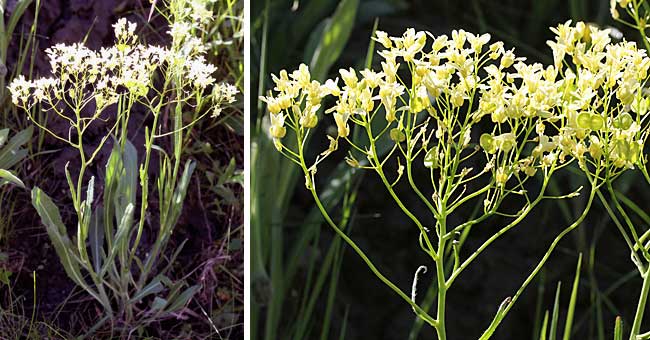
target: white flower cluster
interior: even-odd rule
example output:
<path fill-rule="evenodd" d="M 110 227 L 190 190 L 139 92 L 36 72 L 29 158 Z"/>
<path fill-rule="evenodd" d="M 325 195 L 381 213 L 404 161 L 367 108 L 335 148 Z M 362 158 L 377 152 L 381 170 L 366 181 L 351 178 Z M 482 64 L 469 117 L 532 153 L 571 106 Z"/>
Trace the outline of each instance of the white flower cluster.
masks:
<path fill-rule="evenodd" d="M 366 126 L 382 108 L 391 138 L 398 143 L 405 141 L 404 125 L 409 115 L 426 111 L 436 134 L 411 133 L 412 138 L 420 138 L 426 151 L 425 163 L 430 167 L 440 166 L 435 160 L 442 160 L 449 149 L 447 145 L 460 145 L 459 152 L 471 145 L 471 126 L 489 115 L 493 124 L 492 132 L 483 134 L 478 143 L 490 158 L 485 171 L 492 170 L 498 184 L 503 185 L 512 176 L 521 173 L 531 177 L 538 168 L 546 168 L 565 161 L 569 157 L 577 159 L 581 166 L 629 168 L 639 161 L 647 130 L 642 128 L 650 102 L 642 87 L 648 76 L 650 61 L 647 55 L 632 42 L 612 43 L 608 31 L 580 22 L 573 25 L 568 22 L 551 29 L 557 38 L 548 42 L 554 57 L 553 65 L 531 64 L 505 48 L 502 42 L 489 43 L 490 35 L 477 35 L 460 30 L 452 32 L 451 37 L 434 35 L 409 29 L 400 37 L 389 37 L 385 32 L 377 32 L 375 40 L 383 45 L 381 71 L 367 69 L 358 73 L 353 69 L 339 71 L 344 85 L 339 86 L 338 79 L 328 80 L 323 84 L 312 80 L 306 64 L 290 74 L 283 70 L 278 76 L 273 75 L 275 93 L 260 99 L 265 102 L 270 113 L 270 133 L 280 150 L 287 126 L 297 131 L 314 128 L 318 122 L 317 114 L 326 96 L 335 96 L 336 104 L 325 111 L 333 114 L 339 138 L 346 138 L 350 132 L 349 122 Z M 407 84 L 398 74 L 401 62 L 407 64 L 411 79 Z M 528 142 L 536 145 L 531 151 L 524 147 Z"/>
<path fill-rule="evenodd" d="M 594 165 L 604 162 L 619 168 L 632 168 L 640 159 L 644 137 L 648 133 L 642 129 L 646 120 L 650 99 L 644 91 L 642 86 L 647 79 L 650 62 L 645 50 L 638 49 L 634 42 L 623 42 L 612 44 L 609 37 L 609 30 L 602 30 L 580 22 L 573 26 L 568 22 L 553 30 L 556 34 L 556 40 L 549 43 L 556 57 L 555 65 L 564 76 L 560 89 L 564 93 L 561 109 L 567 124 L 561 131 L 556 142 L 564 153 L 576 157 L 580 163 L 585 161 L 584 154 L 590 154 Z"/>
<path fill-rule="evenodd" d="M 62 100 L 70 103 L 73 109 L 79 110 L 91 102 L 95 102 L 97 112 L 117 101 L 124 88 L 136 98 L 148 95 L 152 85 L 152 77 L 156 71 L 174 67 L 180 77 L 189 81 L 192 86 L 188 91 L 202 91 L 216 82 L 212 75 L 217 67 L 208 63 L 202 55 L 182 55 L 170 48 L 138 44 L 135 34 L 136 24 L 120 19 L 114 26 L 117 44 L 113 46 L 94 51 L 81 44 L 64 45 L 58 44 L 46 50 L 52 70 L 52 77 L 28 81 L 23 77 L 19 77 L 9 85 L 13 103 L 19 107 L 28 108 L 38 102 L 42 102 L 54 109 Z"/>
<path fill-rule="evenodd" d="M 172 12 L 176 17 L 176 19 L 181 19 L 195 24 L 196 25 L 204 25 L 209 23 L 213 17 L 212 7 L 217 0 L 173 0 L 169 7 L 171 8 Z"/>
<path fill-rule="evenodd" d="M 210 9 L 217 0 L 172 0 L 169 5 L 170 12 L 173 19 L 168 33 L 172 38 L 172 42 L 173 48 L 183 55 L 189 56 L 205 53 L 206 49 L 205 45 L 200 37 L 200 33 L 203 31 L 203 27 L 210 23 L 213 18 L 213 13 Z"/>
<path fill-rule="evenodd" d="M 433 137 L 430 132 L 417 133 L 424 146 L 433 144 L 432 148 L 426 150 L 425 164 L 429 167 L 442 166 L 436 160 L 445 159 L 446 145 L 457 144 L 464 149 L 470 145 L 472 125 L 486 115 L 490 115 L 493 121 L 503 126 L 503 134 L 490 140 L 482 139 L 492 145 L 490 154 L 499 159 L 494 161 L 497 170 L 504 174 L 499 178 L 507 178 L 521 167 L 506 164 L 520 161 L 509 156 L 515 153 L 516 138 L 524 132 L 525 124 L 511 125 L 508 119 L 533 119 L 533 113 L 549 105 L 553 98 L 532 94 L 544 87 L 537 85 L 529 75 L 537 77 L 538 67 L 528 67 L 500 42 L 489 44 L 489 34 L 477 35 L 461 30 L 453 31 L 451 37 L 443 35 L 428 40 L 430 33 L 409 29 L 400 37 L 389 37 L 386 33 L 378 31 L 375 39 L 386 49 L 378 53 L 383 57 L 380 71 L 366 69 L 357 73 L 354 69 L 339 70 L 343 85 L 339 86 L 338 79 L 328 80 L 323 84 L 311 80 L 308 68 L 304 64 L 290 75 L 285 70 L 273 78 L 278 94 L 260 98 L 266 103 L 271 115 L 271 136 L 276 140 L 276 146 L 281 147 L 280 139 L 286 134 L 285 122 L 296 128 L 310 129 L 316 126 L 318 119 L 316 113 L 321 107 L 323 98 L 330 95 L 336 97 L 336 104 L 325 112 L 332 112 L 340 138 L 346 138 L 350 132 L 349 122 L 360 125 L 367 124 L 378 110 L 383 108 L 386 124 L 393 127 L 390 131 L 390 137 L 397 142 L 405 141 L 404 127 L 409 115 L 426 111 L 435 124 L 428 124 L 438 142 L 429 142 Z M 403 61 L 411 72 L 410 81 L 407 85 L 397 73 Z M 463 114 L 477 103 L 479 108 L 472 114 Z M 517 86 L 513 80 L 526 78 L 526 84 Z M 533 159 L 525 160 L 526 167 L 532 167 Z M 527 98 L 534 97 L 538 101 L 530 102 Z M 508 73 L 514 64 L 516 72 Z M 527 169 L 530 175 L 535 170 Z"/>
<path fill-rule="evenodd" d="M 214 118 L 218 117 L 221 113 L 223 108 L 222 105 L 223 103 L 230 104 L 234 103 L 236 100 L 235 96 L 239 93 L 238 87 L 228 83 L 222 82 L 213 86 L 213 102 L 215 103 L 211 116 Z"/>

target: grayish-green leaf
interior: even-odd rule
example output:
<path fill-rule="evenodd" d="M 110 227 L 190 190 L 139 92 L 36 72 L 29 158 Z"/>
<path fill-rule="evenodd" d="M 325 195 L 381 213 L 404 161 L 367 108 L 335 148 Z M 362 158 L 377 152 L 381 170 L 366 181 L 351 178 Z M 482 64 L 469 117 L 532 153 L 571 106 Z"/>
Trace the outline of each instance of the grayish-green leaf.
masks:
<path fill-rule="evenodd" d="M 37 187 L 32 190 L 32 204 L 36 209 L 42 221 L 46 228 L 48 234 L 53 243 L 56 252 L 68 276 L 75 282 L 96 298 L 97 300 L 101 300 L 96 292 L 95 292 L 85 283 L 80 270 L 78 258 L 74 254 L 74 246 L 67 235 L 65 227 L 61 219 L 60 214 L 58 209 L 47 195 Z"/>
<path fill-rule="evenodd" d="M 2 147 L 6 142 L 8 138 L 9 130 L 10 129 L 6 128 L 0 130 L 0 147 Z"/>
<path fill-rule="evenodd" d="M 15 165 L 27 155 L 28 151 L 20 148 L 25 144 L 31 139 L 33 131 L 33 127 L 30 127 L 26 129 L 21 131 L 14 136 L 9 141 L 0 151 L 0 168 L 4 169 L 8 169 Z"/>
<path fill-rule="evenodd" d="M 133 223 L 134 206 L 130 204 L 126 208 L 124 212 L 120 223 L 117 229 L 113 244 L 106 259 L 105 263 L 101 270 L 99 275 L 100 277 L 109 269 L 109 265 L 113 264 L 114 259 L 117 253 L 120 249 L 124 249 L 124 247 L 128 247 L 128 238 L 129 232 Z"/>
<path fill-rule="evenodd" d="M 164 284 L 163 286 L 162 279 L 163 275 L 158 275 L 148 284 L 140 290 L 130 299 L 130 303 L 136 303 L 143 299 L 143 298 L 152 294 L 156 294 L 160 292 L 164 289 Z"/>
<path fill-rule="evenodd" d="M 168 302 L 168 301 L 163 298 L 156 296 L 151 306 L 151 310 L 153 311 L 157 311 L 162 310 L 164 309 Z"/>
<path fill-rule="evenodd" d="M 103 259 L 104 228 L 103 223 L 103 208 L 101 205 L 96 208 L 91 220 L 89 231 L 89 238 L 92 256 L 93 260 L 93 264 L 95 272 L 99 272 L 101 270 Z"/>
<path fill-rule="evenodd" d="M 192 298 L 202 287 L 201 285 L 195 285 L 188 288 L 184 291 L 176 298 L 172 301 L 166 309 L 166 311 L 171 313 L 176 312 L 183 308 L 183 307 L 187 305 Z"/>
<path fill-rule="evenodd" d="M 324 28 L 320 42 L 313 55 L 310 63 L 311 73 L 314 79 L 324 79 L 332 65 L 336 62 L 348 41 L 353 28 L 357 11 L 359 4 L 359 0 L 342 0 L 331 18 L 329 18 Z"/>
<path fill-rule="evenodd" d="M 1 186 L 6 183 L 10 183 L 18 186 L 24 189 L 25 187 L 24 183 L 17 177 L 9 171 L 4 169 L 0 169 L 0 186 Z"/>

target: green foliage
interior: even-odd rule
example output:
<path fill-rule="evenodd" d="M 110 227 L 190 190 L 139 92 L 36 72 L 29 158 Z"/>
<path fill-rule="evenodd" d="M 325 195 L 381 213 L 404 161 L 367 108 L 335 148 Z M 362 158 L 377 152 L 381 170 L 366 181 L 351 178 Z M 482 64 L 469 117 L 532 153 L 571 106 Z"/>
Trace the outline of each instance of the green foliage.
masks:
<path fill-rule="evenodd" d="M 144 258 L 134 255 L 137 249 L 130 246 L 134 242 L 132 230 L 137 230 L 137 225 L 134 221 L 135 193 L 137 186 L 138 165 L 134 147 L 128 141 L 123 152 L 118 146 L 114 148 L 106 167 L 106 177 L 104 185 L 103 203 L 96 206 L 93 213 L 85 213 L 79 228 L 77 247 L 69 237 L 60 216 L 59 210 L 49 197 L 38 188 L 34 188 L 32 192 L 33 203 L 39 214 L 68 276 L 78 285 L 100 302 L 111 316 L 114 302 L 118 307 L 116 313 L 126 313 L 128 325 L 133 317 L 141 324 L 145 324 L 180 311 L 200 287 L 195 285 L 182 291 L 183 282 L 174 282 L 167 278 L 164 271 L 154 276 L 151 263 L 159 256 L 179 215 L 193 168 L 192 162 L 187 164 L 171 202 L 167 203 L 170 210 L 171 220 L 162 228 L 154 246 L 154 250 Z M 82 202 L 83 209 L 92 209 L 94 178 L 90 179 L 86 201 Z M 142 310 L 142 300 L 150 301 L 150 305 L 136 314 L 136 310 Z M 85 244 L 90 241 L 91 256 L 87 255 Z M 88 273 L 92 283 L 87 282 L 85 277 Z M 138 268 L 137 272 L 131 268 Z"/>
<path fill-rule="evenodd" d="M 217 214 L 224 215 L 223 206 L 237 207 L 240 210 L 244 209 L 242 199 L 238 195 L 233 187 L 243 187 L 244 183 L 244 175 L 243 171 L 236 168 L 236 162 L 234 158 L 231 158 L 230 162 L 225 166 L 216 163 L 212 168 L 212 170 L 206 172 L 206 177 L 209 183 L 209 187 L 215 198 L 211 205 L 215 209 Z"/>
<path fill-rule="evenodd" d="M 356 13 L 359 6 L 359 0 L 343 0 L 338 5 L 331 17 L 326 19 L 321 23 L 322 27 L 319 31 L 321 37 L 314 36 L 310 39 L 318 39 L 318 43 L 315 46 L 311 60 L 310 65 L 315 79 L 325 79 L 330 69 L 337 60 L 342 52 L 349 38 L 355 22 Z"/>
<path fill-rule="evenodd" d="M 34 128 L 30 127 L 20 132 L 8 140 L 9 132 L 8 128 L 0 130 L 0 187 L 6 184 L 11 183 L 24 189 L 24 183 L 12 172 L 9 169 L 16 165 L 27 156 L 28 150 L 22 147 L 31 140 L 33 129 Z"/>
<path fill-rule="evenodd" d="M 268 121 L 259 109 L 250 114 L 252 120 L 251 137 L 251 216 L 252 300 L 252 319 L 251 326 L 252 338 L 274 339 L 279 338 L 310 339 L 321 329 L 320 338 L 327 338 L 330 334 L 330 317 L 334 312 L 332 307 L 336 294 L 338 272 L 344 248 L 339 240 L 325 246 L 326 257 L 322 259 L 310 256 L 304 266 L 299 261 L 311 245 L 318 246 L 321 238 L 320 225 L 323 221 L 317 206 L 312 206 L 306 214 L 302 229 L 293 244 L 285 241 L 286 225 L 285 220 L 291 196 L 295 189 L 299 176 L 295 168 L 275 153 L 272 138 L 265 132 Z M 255 75 L 260 74 L 257 83 L 258 92 L 267 91 L 266 69 L 280 69 L 304 57 L 325 78 L 333 64 L 339 59 L 355 24 L 359 0 L 346 0 L 337 5 L 337 1 L 312 1 L 302 3 L 297 13 L 290 11 L 291 1 L 253 3 L 252 27 L 253 65 L 249 71 L 255 84 Z M 359 173 L 346 167 L 338 167 L 330 176 L 329 186 L 323 199 L 326 209 L 333 210 L 348 197 L 358 181 Z M 307 283 L 300 287 L 302 294 L 299 305 L 295 307 L 286 304 L 288 294 L 299 276 Z M 320 326 L 314 313 L 304 313 L 305 308 L 312 310 L 324 293 L 325 297 L 327 320 Z M 287 56 L 286 52 L 295 49 L 280 47 L 287 44 L 294 46 L 307 45 L 302 56 Z M 306 277 L 300 276 L 301 266 L 308 268 Z M 312 274 L 317 266 L 321 269 L 313 281 Z M 296 20 L 287 20 L 288 15 Z"/>

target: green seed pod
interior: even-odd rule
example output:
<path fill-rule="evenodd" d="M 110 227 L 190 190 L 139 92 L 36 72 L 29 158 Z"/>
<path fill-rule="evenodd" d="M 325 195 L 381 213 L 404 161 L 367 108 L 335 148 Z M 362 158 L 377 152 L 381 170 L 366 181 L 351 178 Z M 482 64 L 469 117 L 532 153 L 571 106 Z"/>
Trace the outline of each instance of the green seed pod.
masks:
<path fill-rule="evenodd" d="M 613 126 L 617 128 L 624 130 L 625 130 L 629 129 L 633 122 L 633 119 L 629 113 L 626 112 L 621 114 L 614 120 Z"/>
<path fill-rule="evenodd" d="M 485 133 L 481 135 L 480 140 L 480 146 L 487 152 L 491 154 L 495 153 L 497 150 L 497 146 L 492 135 L 487 133 Z"/>
<path fill-rule="evenodd" d="M 399 142 L 403 142 L 406 138 L 406 137 L 403 131 L 402 132 L 400 128 L 394 128 L 390 130 L 390 136 L 391 140 L 392 140 L 399 143 Z"/>
<path fill-rule="evenodd" d="M 426 154 L 424 158 L 424 166 L 427 168 L 434 169 L 439 167 L 439 162 L 437 149 L 429 149 Z"/>
<path fill-rule="evenodd" d="M 509 152 L 510 150 L 516 146 L 516 139 L 514 134 L 512 133 L 505 133 L 495 138 L 494 138 L 498 148 L 505 152 Z M 495 140 L 498 139 L 498 142 Z"/>
<path fill-rule="evenodd" d="M 615 142 L 615 149 L 618 157 L 625 160 L 629 160 L 632 153 L 631 147 L 630 143 L 624 140 L 619 140 Z"/>
<path fill-rule="evenodd" d="M 602 129 L 604 126 L 604 119 L 599 115 L 587 112 L 583 112 L 578 115 L 577 119 L 577 123 L 578 127 L 585 129 L 590 129 L 596 131 Z"/>
<path fill-rule="evenodd" d="M 577 117 L 577 124 L 579 128 L 587 129 L 590 128 L 591 118 L 590 116 L 591 114 L 587 112 L 581 112 Z"/>
<path fill-rule="evenodd" d="M 596 131 L 601 130 L 604 126 L 604 119 L 599 115 L 595 114 L 591 114 L 589 125 L 589 129 Z"/>

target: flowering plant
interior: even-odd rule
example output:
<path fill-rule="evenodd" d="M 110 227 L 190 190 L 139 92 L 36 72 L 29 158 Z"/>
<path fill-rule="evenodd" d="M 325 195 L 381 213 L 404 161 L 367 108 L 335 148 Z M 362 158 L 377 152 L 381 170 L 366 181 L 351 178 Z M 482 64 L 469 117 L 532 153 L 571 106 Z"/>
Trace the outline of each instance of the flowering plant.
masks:
<path fill-rule="evenodd" d="M 644 164 L 643 145 L 647 136 L 645 119 L 650 101 L 643 91 L 650 62 L 645 52 L 631 42 L 611 43 L 610 32 L 580 22 L 572 25 L 568 22 L 552 29 L 557 38 L 549 42 L 554 58 L 554 65 L 530 64 L 499 42 L 489 44 L 490 36 L 454 30 L 450 38 L 408 29 L 402 37 L 391 37 L 379 30 L 374 39 L 384 47 L 380 71 L 366 69 L 358 73 L 353 69 L 339 71 L 342 81 L 331 79 L 322 84 L 311 79 L 307 66 L 301 65 L 298 70 L 274 75 L 275 92 L 263 97 L 270 115 L 269 131 L 279 152 L 303 169 L 306 184 L 327 222 L 363 259 L 377 277 L 411 305 L 417 315 L 436 329 L 439 339 L 446 339 L 445 315 L 446 293 L 458 276 L 494 241 L 519 224 L 541 200 L 552 198 L 563 199 L 578 195 L 580 188 L 563 196 L 548 196 L 546 189 L 553 174 L 575 160 L 587 177 L 590 188 L 586 208 L 573 223 L 557 235 L 545 254 L 513 297 L 506 299 L 482 337 L 488 339 L 525 289 L 542 267 L 560 240 L 584 220 L 596 195 L 627 169 Z M 342 142 L 350 146 L 346 160 L 350 166 L 375 171 L 398 206 L 420 230 L 419 245 L 434 264 L 437 287 L 436 316 L 429 315 L 416 301 L 417 283 L 427 271 L 426 265 L 417 268 L 410 297 L 382 274 L 365 254 L 332 220 L 320 202 L 316 184 L 318 165 L 339 149 Z M 509 218 L 509 222 L 462 261 L 457 239 L 465 236 L 472 227 L 493 216 Z M 328 135 L 329 147 L 312 161 L 305 156 L 305 142 L 310 134 L 317 134 L 321 110 L 330 100 L 333 96 L 335 104 L 324 111 L 334 117 L 336 134 Z M 424 219 L 402 201 L 395 188 L 405 181 L 427 209 L 429 215 Z M 482 213 L 455 226 L 448 225 L 449 217 L 471 203 L 482 207 Z M 413 176 L 413 165 L 428 169 L 430 180 L 425 186 Z M 506 199 L 520 206 L 507 212 L 502 204 Z M 389 174 L 386 169 L 389 162 L 397 163 L 397 174 Z M 405 75 L 399 71 L 402 63 L 409 72 Z M 529 179 L 538 176 L 537 189 Z M 379 148 L 387 148 L 386 156 L 380 156 Z M 287 140 L 288 130 L 294 138 Z"/>
<path fill-rule="evenodd" d="M 45 226 L 68 276 L 101 304 L 105 313 L 103 321 L 118 322 L 118 327 L 126 332 L 133 322 L 151 322 L 180 312 L 200 286 L 183 289 L 183 281 L 175 282 L 165 276 L 167 269 L 157 270 L 180 214 L 194 164 L 188 160 L 181 173 L 182 150 L 188 127 L 208 114 L 217 115 L 222 104 L 232 102 L 236 91 L 233 85 L 216 83 L 212 75 L 216 67 L 206 62 L 203 47 L 193 35 L 207 19 L 194 21 L 195 4 L 174 0 L 169 3 L 171 24 L 171 47 L 141 45 L 136 35 L 136 24 L 121 19 L 114 25 L 116 44 L 95 52 L 80 44 L 54 46 L 47 50 L 53 76 L 29 81 L 20 76 L 9 85 L 13 102 L 31 115 L 31 108 L 38 105 L 70 124 L 69 134 L 61 135 L 34 120 L 35 124 L 57 139 L 78 150 L 80 163 L 76 178 L 71 175 L 67 165 L 65 170 L 77 220 L 76 238 L 70 239 L 56 206 L 40 188 L 32 189 L 32 200 Z M 128 139 L 128 127 L 132 122 L 131 114 L 137 106 L 145 108 L 153 118 L 150 125 L 145 125 L 144 159 L 140 161 L 135 147 Z M 109 139 L 113 139 L 112 151 L 106 165 L 102 203 L 95 203 L 95 177 L 86 182 L 85 174 Z M 153 150 L 158 152 L 160 163 L 157 181 L 158 207 L 158 223 L 151 221 L 149 205 L 149 168 Z M 108 124 L 107 132 L 96 145 L 89 146 L 83 135 L 99 120 Z M 141 243 L 146 221 L 152 228 L 159 227 L 152 237 L 151 249 L 144 249 Z M 189 124 L 183 121 L 183 112 L 194 109 L 193 120 Z M 169 154 L 163 147 L 166 139 L 172 147 Z M 136 201 L 138 186 L 140 191 L 139 207 Z M 117 110 L 114 118 L 108 107 Z M 170 260 L 170 265 L 177 254 L 178 249 Z M 87 183 L 84 197 L 83 183 Z"/>

